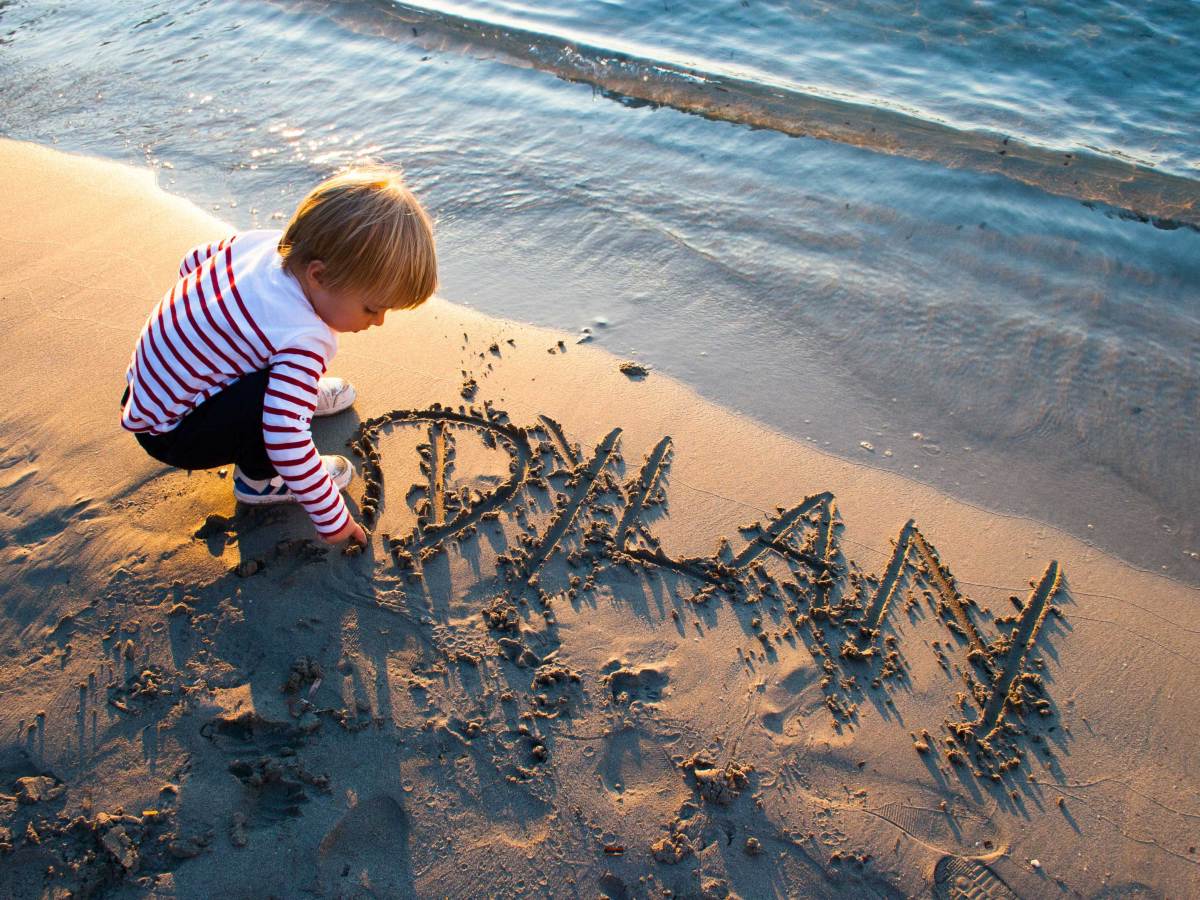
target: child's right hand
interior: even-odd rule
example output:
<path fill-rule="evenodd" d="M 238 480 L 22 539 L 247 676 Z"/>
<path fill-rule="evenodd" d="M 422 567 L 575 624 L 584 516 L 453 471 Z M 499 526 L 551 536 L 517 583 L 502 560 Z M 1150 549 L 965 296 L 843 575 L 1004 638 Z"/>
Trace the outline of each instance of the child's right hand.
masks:
<path fill-rule="evenodd" d="M 362 527 L 351 518 L 345 527 L 331 535 L 323 535 L 322 540 L 329 544 L 338 544 L 348 539 L 361 545 L 365 545 L 367 541 L 366 535 Z"/>

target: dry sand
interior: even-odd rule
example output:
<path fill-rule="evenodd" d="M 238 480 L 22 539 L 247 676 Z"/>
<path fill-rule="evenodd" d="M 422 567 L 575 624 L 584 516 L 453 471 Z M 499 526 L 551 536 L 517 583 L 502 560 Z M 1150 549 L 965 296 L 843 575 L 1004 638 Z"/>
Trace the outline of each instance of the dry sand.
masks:
<path fill-rule="evenodd" d="M 480 316 L 439 298 L 369 334 L 345 336 L 334 370 L 358 385 L 357 409 L 317 424 L 317 444 L 329 453 L 357 441 L 356 509 L 377 518 L 368 550 L 352 557 L 318 546 L 300 509 L 238 510 L 220 473 L 168 471 L 146 457 L 117 421 L 123 371 L 139 328 L 190 244 L 228 232 L 222 223 L 155 188 L 151 174 L 25 144 L 0 142 L 6 214 L 0 230 L 0 296 L 8 396 L 0 411 L 0 549 L 5 569 L 0 640 L 0 896 L 769 896 L 1194 896 L 1200 893 L 1196 589 L 1124 565 L 1040 523 L 993 515 L 896 476 L 838 461 L 710 404 L 662 375 L 623 375 L 617 359 L 558 334 Z"/>

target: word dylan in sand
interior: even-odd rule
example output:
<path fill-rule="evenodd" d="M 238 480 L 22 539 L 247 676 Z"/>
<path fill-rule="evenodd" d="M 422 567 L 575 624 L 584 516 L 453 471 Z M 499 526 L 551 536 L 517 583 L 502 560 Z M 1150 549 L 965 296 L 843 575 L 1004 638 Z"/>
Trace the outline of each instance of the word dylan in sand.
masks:
<path fill-rule="evenodd" d="M 1023 737 L 1039 738 L 1021 720 L 1053 716 L 1034 646 L 1049 616 L 1064 617 L 1055 600 L 1067 592 L 1058 562 L 1051 561 L 1026 598 L 1010 597 L 1014 613 L 991 619 L 1002 631 L 985 635 L 977 603 L 960 591 L 952 574 L 912 520 L 903 526 L 882 576 L 865 575 L 838 545 L 840 522 L 832 493 L 815 494 L 763 521 L 740 527 L 747 545 L 735 555 L 724 537 L 715 555 L 699 558 L 670 557 L 652 534 L 646 520 L 665 508 L 671 439 L 665 436 L 648 454 L 637 475 L 621 482 L 620 428 L 608 433 L 588 456 L 567 439 L 560 424 L 543 415 L 533 427 L 517 426 L 487 402 L 481 408 L 398 410 L 362 422 L 349 445 L 362 462 L 366 488 L 359 507 L 368 526 L 378 519 L 384 495 L 380 436 L 400 429 L 425 428 L 428 440 L 417 445 L 423 479 L 407 491 L 418 521 L 404 537 L 382 533 L 383 544 L 408 581 L 420 582 L 424 563 L 506 513 L 520 526 L 515 545 L 498 556 L 501 588 L 482 611 L 489 628 L 522 639 L 502 638 L 516 660 L 538 658 L 520 640 L 533 642 L 542 651 L 557 644 L 552 603 L 559 598 L 571 601 L 596 588 L 596 578 L 606 567 L 621 566 L 675 579 L 698 605 L 719 597 L 731 603 L 782 606 L 773 635 L 764 630 L 762 615 L 750 621 L 764 652 L 773 653 L 772 642 L 805 646 L 824 673 L 821 684 L 836 727 L 854 727 L 860 699 L 908 676 L 897 637 L 883 634 L 885 622 L 900 607 L 915 616 L 922 599 L 948 633 L 946 641 L 932 643 L 940 666 L 950 673 L 952 656 L 967 657 L 955 701 L 961 720 L 945 719 L 939 741 L 926 729 L 910 732 L 917 753 L 944 753 L 950 763 L 997 782 L 1026 756 Z M 489 490 L 447 487 L 454 464 L 456 434 L 472 433 L 486 447 L 501 450 L 508 457 L 508 477 L 494 479 Z M 539 529 L 529 516 L 537 493 L 544 497 L 549 520 Z"/>

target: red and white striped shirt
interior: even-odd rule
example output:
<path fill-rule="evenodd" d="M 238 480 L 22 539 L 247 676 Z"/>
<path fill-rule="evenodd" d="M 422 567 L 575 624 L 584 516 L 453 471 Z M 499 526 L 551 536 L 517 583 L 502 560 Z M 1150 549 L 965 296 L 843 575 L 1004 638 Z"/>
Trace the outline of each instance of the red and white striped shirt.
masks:
<path fill-rule="evenodd" d="M 122 410 L 122 426 L 129 431 L 161 434 L 171 431 L 195 407 L 241 377 L 268 368 L 270 372 L 261 420 L 269 459 L 323 535 L 334 534 L 346 525 L 350 516 L 312 441 L 310 424 L 317 402 L 319 380 L 337 349 L 337 336 L 314 311 L 296 279 L 284 269 L 277 248 L 280 231 L 247 231 L 192 250 L 182 261 L 179 280 L 156 306 L 143 327 L 125 376 L 131 392 Z"/>

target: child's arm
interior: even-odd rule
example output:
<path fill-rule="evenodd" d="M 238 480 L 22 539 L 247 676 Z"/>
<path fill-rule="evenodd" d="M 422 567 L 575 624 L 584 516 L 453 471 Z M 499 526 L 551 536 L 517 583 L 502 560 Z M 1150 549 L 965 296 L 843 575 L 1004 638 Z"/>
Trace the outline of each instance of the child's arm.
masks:
<path fill-rule="evenodd" d="M 182 259 L 179 271 L 179 277 L 184 278 L 198 268 L 209 258 L 216 253 L 221 252 L 234 240 L 236 236 L 230 236 L 217 243 L 200 244 L 192 248 Z"/>
<path fill-rule="evenodd" d="M 318 394 L 317 385 L 326 364 L 320 355 L 304 348 L 293 347 L 276 350 L 271 359 L 270 375 L 264 399 L 263 416 L 264 443 L 272 464 L 309 515 L 322 539 L 332 543 L 347 537 L 359 537 L 363 532 L 352 519 L 339 490 L 326 470 L 311 438 L 310 425 Z"/>

